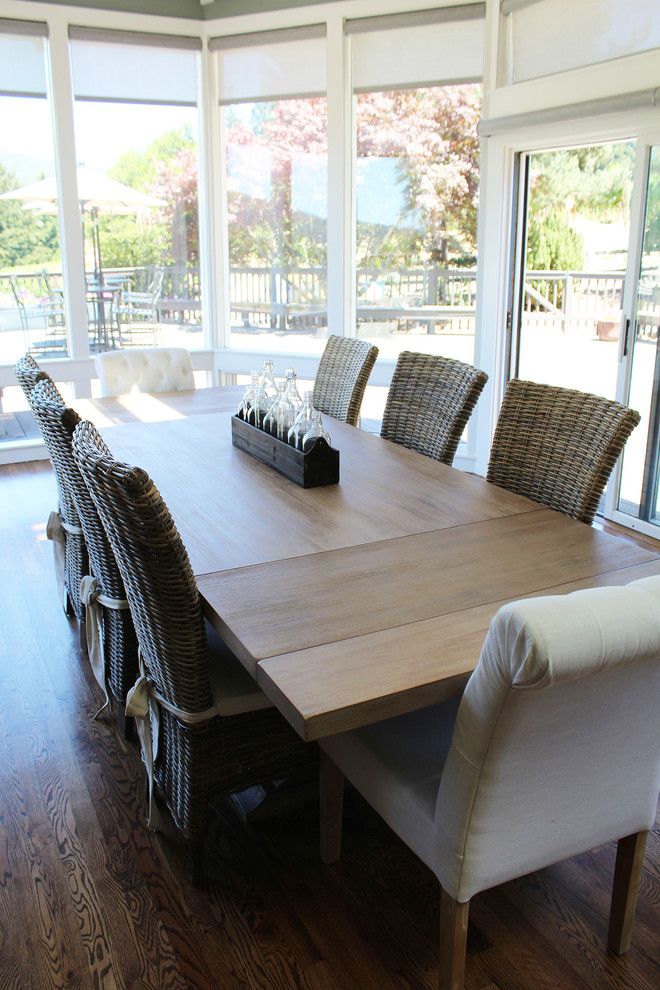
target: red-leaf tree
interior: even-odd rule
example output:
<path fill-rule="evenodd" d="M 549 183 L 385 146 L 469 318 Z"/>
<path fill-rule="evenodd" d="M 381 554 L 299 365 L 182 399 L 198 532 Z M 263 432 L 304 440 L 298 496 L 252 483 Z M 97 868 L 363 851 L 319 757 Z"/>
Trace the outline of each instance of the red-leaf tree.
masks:
<path fill-rule="evenodd" d="M 462 85 L 359 95 L 356 102 L 357 149 L 359 159 L 379 158 L 395 161 L 398 183 L 403 189 L 403 208 L 395 222 L 358 224 L 358 260 L 365 261 L 377 257 L 390 263 L 447 261 L 448 251 L 469 261 L 475 250 L 479 154 L 476 126 L 479 118 L 481 90 L 477 85 Z M 324 264 L 326 228 L 321 220 L 322 208 L 305 216 L 293 208 L 292 171 L 295 161 L 318 161 L 319 201 L 325 196 L 326 170 L 319 164 L 327 152 L 327 113 L 324 99 L 278 101 L 241 110 L 229 109 L 227 116 L 227 137 L 230 174 L 229 196 L 231 261 L 235 264 Z M 249 188 L 261 185 L 260 192 L 251 194 Z M 268 190 L 264 190 L 264 174 L 269 178 Z"/>

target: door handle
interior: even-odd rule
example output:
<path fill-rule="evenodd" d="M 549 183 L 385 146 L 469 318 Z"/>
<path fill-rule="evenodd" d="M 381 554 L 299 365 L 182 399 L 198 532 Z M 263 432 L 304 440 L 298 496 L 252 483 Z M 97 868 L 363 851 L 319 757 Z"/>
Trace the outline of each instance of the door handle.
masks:
<path fill-rule="evenodd" d="M 631 326 L 631 319 L 626 317 L 624 328 L 624 336 L 623 353 L 623 357 L 626 357 L 628 353 L 629 341 L 629 337 Z"/>

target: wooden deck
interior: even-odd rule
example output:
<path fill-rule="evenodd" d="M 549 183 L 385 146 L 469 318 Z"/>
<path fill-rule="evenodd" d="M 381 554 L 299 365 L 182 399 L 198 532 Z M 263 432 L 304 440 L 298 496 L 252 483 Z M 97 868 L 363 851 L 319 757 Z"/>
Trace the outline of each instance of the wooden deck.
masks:
<path fill-rule="evenodd" d="M 434 878 L 355 794 L 350 795 L 342 862 L 325 868 L 319 858 L 315 808 L 248 828 L 220 807 L 209 839 L 213 879 L 207 892 L 195 890 L 183 881 L 180 857 L 170 835 L 155 836 L 144 827 L 143 770 L 135 746 L 121 743 L 109 721 L 89 721 L 100 702 L 88 666 L 78 655 L 76 630 L 68 624 L 57 602 L 45 522 L 55 502 L 55 484 L 44 462 L 0 468 L 0 566 L 2 627 L 0 659 L 0 990 L 41 990 L 47 988 L 146 990 L 417 990 L 434 987 L 437 977 L 438 890 Z M 606 953 L 608 902 L 615 848 L 608 846 L 475 897 L 471 910 L 466 990 L 655 990 L 660 981 L 658 931 L 660 927 L 660 828 L 650 836 L 631 951 L 625 958 Z"/>

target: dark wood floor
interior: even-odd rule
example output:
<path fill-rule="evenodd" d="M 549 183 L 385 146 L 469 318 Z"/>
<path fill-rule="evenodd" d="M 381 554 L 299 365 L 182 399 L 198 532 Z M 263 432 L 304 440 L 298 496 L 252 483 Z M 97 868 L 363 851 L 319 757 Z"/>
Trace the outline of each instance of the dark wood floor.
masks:
<path fill-rule="evenodd" d="M 259 826 L 245 827 L 226 810 L 220 808 L 209 841 L 213 878 L 208 892 L 196 891 L 184 882 L 177 848 L 170 837 L 153 835 L 144 827 L 143 776 L 135 748 L 121 743 L 110 724 L 88 718 L 100 701 L 76 645 L 77 635 L 57 604 L 45 523 L 54 501 L 54 484 L 47 466 L 34 464 L 0 469 L 0 989 L 37 990 L 44 988 L 148 988 L 154 990 L 261 988 L 268 990 L 427 988 L 435 986 L 439 900 L 435 879 L 355 795 L 351 796 L 342 862 L 331 869 L 319 863 L 314 809 Z M 632 949 L 627 957 L 617 958 L 606 951 L 606 924 L 615 849 L 611 845 L 474 898 L 472 908 L 466 983 L 467 990 L 589 990 L 593 988 L 655 990 L 660 986 L 660 834 L 657 827 L 649 842 Z"/>

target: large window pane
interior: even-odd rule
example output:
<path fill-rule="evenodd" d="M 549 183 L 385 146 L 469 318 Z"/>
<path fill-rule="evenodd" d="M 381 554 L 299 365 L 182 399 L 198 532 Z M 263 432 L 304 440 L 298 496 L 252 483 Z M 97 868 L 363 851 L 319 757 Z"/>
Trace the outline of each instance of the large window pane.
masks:
<path fill-rule="evenodd" d="M 12 363 L 27 350 L 38 357 L 62 357 L 68 354 L 57 210 L 57 196 L 54 175 L 52 132 L 49 102 L 45 97 L 26 97 L 2 95 L 0 99 L 0 194 L 9 194 L 0 200 L 0 364 Z M 47 205 L 29 200 L 29 190 L 36 183 L 49 185 L 52 199 Z M 40 39 L 28 39 L 41 44 Z"/>
<path fill-rule="evenodd" d="M 230 345 L 242 348 L 318 352 L 327 334 L 327 118 L 325 98 L 311 98 L 228 105 L 224 108 L 227 162 L 231 320 Z"/>
<path fill-rule="evenodd" d="M 74 96 L 78 189 L 83 226 L 88 316 L 91 349 L 131 345 L 181 345 L 189 348 L 202 346 L 198 202 L 198 140 L 197 81 L 200 44 L 194 38 L 173 36 L 161 39 L 138 34 L 124 37 L 120 32 L 69 27 Z"/>
<path fill-rule="evenodd" d="M 473 360 L 476 286 L 476 229 L 479 171 L 479 145 L 476 130 L 480 112 L 481 86 L 474 84 L 395 90 L 357 95 L 355 108 L 357 136 L 356 184 L 357 188 L 356 279 L 358 335 L 375 343 L 384 358 L 392 358 L 405 349 L 441 354 L 467 361 Z"/>
<path fill-rule="evenodd" d="M 199 253 L 197 110 L 189 107 L 76 100 L 75 115 L 78 186 L 84 228 L 85 262 L 90 343 L 93 349 L 140 344 L 148 346 L 179 345 L 191 348 L 202 346 Z"/>

